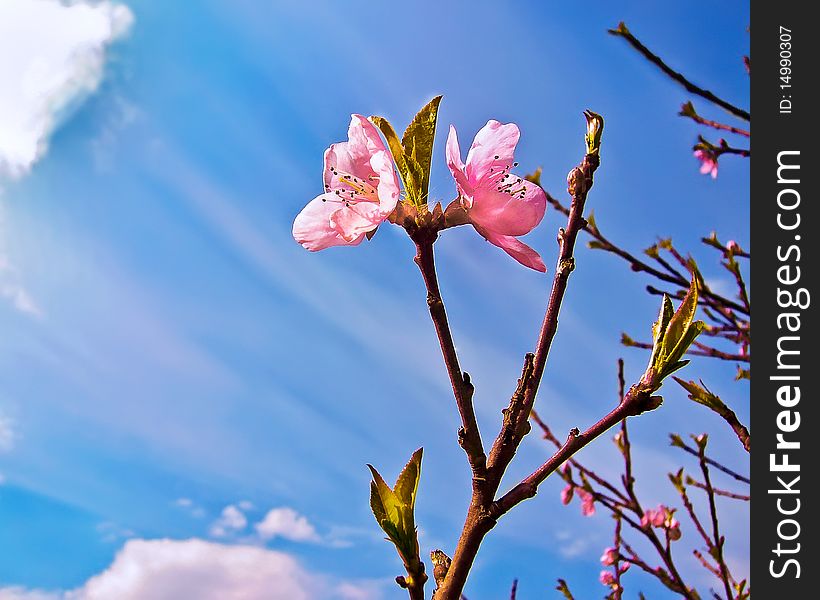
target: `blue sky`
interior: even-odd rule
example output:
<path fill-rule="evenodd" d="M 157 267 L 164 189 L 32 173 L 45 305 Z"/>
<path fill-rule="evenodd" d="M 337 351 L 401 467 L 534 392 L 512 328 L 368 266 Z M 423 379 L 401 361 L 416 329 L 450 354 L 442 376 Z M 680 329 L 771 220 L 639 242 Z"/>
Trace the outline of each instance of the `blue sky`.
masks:
<path fill-rule="evenodd" d="M 401 567 L 368 511 L 368 461 L 392 479 L 416 447 L 426 447 L 417 517 L 425 549 L 453 547 L 467 503 L 468 471 L 455 439 L 457 420 L 408 239 L 399 228 L 383 227 L 370 243 L 311 254 L 289 237 L 293 216 L 320 191 L 322 151 L 345 137 L 350 113 L 383 114 L 399 129 L 434 95 L 443 94 L 430 195 L 449 202 L 455 191 L 444 161 L 442 132 L 455 123 L 464 146 L 487 120 L 515 121 L 523 133 L 516 157 L 526 171 L 542 165 L 544 187 L 558 196 L 582 152 L 583 109 L 590 108 L 606 117 L 602 162 L 589 203 L 603 232 L 637 252 L 663 234 L 694 250 L 709 278 L 726 279 L 696 240 L 714 229 L 748 249 L 748 161 L 724 159 L 717 180 L 702 176 L 690 151 L 699 129 L 675 115 L 687 95 L 605 30 L 621 21 L 672 64 L 735 103 L 748 106 L 748 79 L 740 59 L 748 50 L 748 4 L 729 1 L 695 9 L 680 3 L 413 2 L 129 2 L 130 28 L 104 49 L 102 80 L 61 109 L 38 158 L 27 171 L 4 177 L 0 189 L 0 442 L 0 586 L 55 591 L 75 589 L 108 568 L 127 540 L 211 540 L 209 548 L 255 544 L 298 562 L 306 574 L 326 582 L 316 597 L 401 598 L 391 581 Z M 491 437 L 542 317 L 549 277 L 524 269 L 466 227 L 445 232 L 437 246 L 441 281 L 463 365 L 474 377 L 480 427 Z M 611 256 L 581 248 L 537 407 L 560 430 L 591 423 L 613 402 L 616 358 L 625 356 L 628 376 L 639 376 L 647 356 L 618 345 L 621 330 L 642 337 L 657 313 L 657 301 L 642 290 L 647 282 Z M 612 536 L 606 516 L 585 519 L 557 499 L 561 481 L 547 481 L 541 493 L 499 524 L 483 548 L 467 593 L 472 600 L 504 597 L 513 578 L 521 578 L 521 598 L 555 598 L 554 579 L 566 577 L 581 598 L 602 596 L 597 558 Z M 667 448 L 666 433 L 714 432 L 715 453 L 742 469 L 747 460 L 720 423 L 670 385 L 663 408 L 633 424 L 647 504 L 674 500 L 664 475 L 682 460 Z M 748 387 L 733 383 L 734 367 L 695 361 L 686 374 L 701 377 L 748 419 Z M 560 217 L 551 211 L 527 240 L 552 268 Z M 547 448 L 534 436 L 524 444 L 508 482 L 538 466 Z M 735 536 L 730 558 L 745 563 L 748 513 L 733 510 L 726 525 Z M 616 469 L 612 446 L 604 439 L 580 455 L 604 471 Z M 290 529 L 254 528 L 274 508 Z"/>

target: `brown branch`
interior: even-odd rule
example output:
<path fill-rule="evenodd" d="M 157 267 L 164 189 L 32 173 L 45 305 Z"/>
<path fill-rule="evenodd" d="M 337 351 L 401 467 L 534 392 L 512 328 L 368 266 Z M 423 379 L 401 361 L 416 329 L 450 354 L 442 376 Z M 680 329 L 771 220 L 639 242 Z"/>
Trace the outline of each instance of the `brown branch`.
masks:
<path fill-rule="evenodd" d="M 720 98 L 713 93 L 698 86 L 689 81 L 685 76 L 669 67 L 660 57 L 652 52 L 631 33 L 622 21 L 616 29 L 607 30 L 610 34 L 624 38 L 629 44 L 650 62 L 656 66 L 669 77 L 681 85 L 689 92 L 707 100 L 720 107 L 736 117 L 746 121 L 750 121 L 750 111 L 743 110 Z"/>
<path fill-rule="evenodd" d="M 723 555 L 723 550 L 725 539 L 720 533 L 719 524 L 715 502 L 715 495 L 713 490 L 705 453 L 705 441 L 704 444 L 700 444 L 698 452 L 700 466 L 703 474 L 712 524 L 713 545 L 714 551 L 712 555 L 715 559 L 719 568 L 726 595 L 726 600 L 733 600 L 733 597 L 730 584 L 731 577 Z"/>
<path fill-rule="evenodd" d="M 696 114 L 692 114 L 681 112 L 680 115 L 690 118 L 697 123 L 706 126 L 719 130 L 727 131 L 739 135 L 746 137 L 750 137 L 750 133 L 749 131 L 708 119 Z"/>
<path fill-rule="evenodd" d="M 726 131 L 749 138 L 751 133 L 747 130 L 705 118 L 698 114 L 692 102 L 688 101 L 682 105 L 681 110 L 678 114 L 681 116 L 692 119 L 696 123 L 722 131 Z"/>
<path fill-rule="evenodd" d="M 627 417 L 638 415 L 654 403 L 648 392 L 642 385 L 633 385 L 625 396 L 623 401 L 607 415 L 582 433 L 575 429 L 571 430 L 565 442 L 557 452 L 537 469 L 495 502 L 491 509 L 491 513 L 496 519 L 524 500 L 535 496 L 538 486 L 552 473 L 571 456 Z"/>
<path fill-rule="evenodd" d="M 497 517 L 492 511 L 494 496 L 498 489 L 503 475 L 523 438 L 530 429 L 529 418 L 551 345 L 557 329 L 558 317 L 570 274 L 575 266 L 573 253 L 578 234 L 586 223 L 583 217 L 583 211 L 588 191 L 593 186 L 593 175 L 600 162 L 597 152 L 585 155 L 580 165 L 571 171 L 568 180 L 568 190 L 572 199 L 566 228 L 559 232 L 560 251 L 546 312 L 541 328 L 535 354 L 527 354 L 518 385 L 504 414 L 502 427 L 487 458 L 487 480 L 475 486 L 463 528 L 446 577 L 437 591 L 436 600 L 454 600 L 460 596 L 480 545 L 486 535 L 495 525 Z"/>
<path fill-rule="evenodd" d="M 432 320 L 434 324 L 462 423 L 458 434 L 459 442 L 467 455 L 473 474 L 473 488 L 481 487 L 486 475 L 486 459 L 472 401 L 474 388 L 467 373 L 461 371 L 439 286 L 436 273 L 433 246 L 437 234 L 434 230 L 418 229 L 411 236 L 416 244 L 417 250 L 415 261 L 421 272 L 427 291 L 427 302 Z"/>
<path fill-rule="evenodd" d="M 717 495 L 747 502 L 751 500 L 749 495 L 740 494 L 726 490 L 721 489 L 713 486 L 712 490 L 715 495 Z M 687 484 L 691 485 L 702 490 L 706 490 L 706 485 L 690 477 L 687 480 Z"/>
<path fill-rule="evenodd" d="M 573 459 L 569 459 L 568 463 L 573 467 L 577 469 L 581 475 L 594 481 L 618 497 L 611 500 L 624 505 L 629 504 L 629 499 L 620 491 L 602 477 L 592 470 Z M 534 409 L 531 412 L 530 418 L 542 429 L 544 439 L 552 443 L 558 450 L 562 446 L 561 442 L 556 438 L 547 424 L 542 420 Z M 572 478 L 563 477 L 569 483 Z"/>

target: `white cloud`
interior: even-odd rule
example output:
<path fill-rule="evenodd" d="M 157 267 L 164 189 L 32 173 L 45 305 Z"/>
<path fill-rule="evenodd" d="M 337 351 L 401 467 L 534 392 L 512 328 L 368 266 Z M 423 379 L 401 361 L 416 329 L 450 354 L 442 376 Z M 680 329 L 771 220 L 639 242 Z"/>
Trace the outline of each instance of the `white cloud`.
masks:
<path fill-rule="evenodd" d="M 108 45 L 128 31 L 133 21 L 133 15 L 126 6 L 107 0 L 96 2 L 81 0 L 69 3 L 58 0 L 3 0 L 0 4 L 0 175 L 15 178 L 24 175 L 47 150 L 48 137 L 66 114 L 97 89 L 102 78 Z"/>
<path fill-rule="evenodd" d="M 131 540 L 126 543 L 106 570 L 92 577 L 80 588 L 65 592 L 47 592 L 17 588 L 0 588 L 0 600 L 146 600 L 177 600 L 181 598 L 195 598 L 199 600 L 361 600 L 377 600 L 380 596 L 377 583 L 366 582 L 336 581 L 326 576 L 309 572 L 293 557 L 284 553 L 253 546 L 227 545 L 194 538 L 186 540 Z"/>
<path fill-rule="evenodd" d="M 247 519 L 243 512 L 235 505 L 228 505 L 223 510 L 219 518 L 215 521 L 210 530 L 210 534 L 215 537 L 224 537 L 232 533 L 242 531 L 247 525 Z"/>
<path fill-rule="evenodd" d="M 0 600 L 60 600 L 60 595 L 55 593 L 48 592 L 37 590 L 28 590 L 18 587 L 10 587 L 6 588 L 0 588 Z"/>
<path fill-rule="evenodd" d="M 276 537 L 281 537 L 292 541 L 303 542 L 319 542 L 320 538 L 312 524 L 305 517 L 288 507 L 273 508 L 267 513 L 263 520 L 254 526 L 261 539 L 270 540 Z"/>

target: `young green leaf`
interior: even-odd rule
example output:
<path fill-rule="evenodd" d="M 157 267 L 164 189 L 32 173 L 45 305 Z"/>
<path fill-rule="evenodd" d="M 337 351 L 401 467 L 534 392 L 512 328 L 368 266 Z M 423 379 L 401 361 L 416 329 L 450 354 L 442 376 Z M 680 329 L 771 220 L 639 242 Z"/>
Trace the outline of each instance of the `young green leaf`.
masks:
<path fill-rule="evenodd" d="M 667 332 L 664 339 L 665 355 L 671 356 L 674 350 L 679 344 L 694 318 L 698 303 L 698 286 L 696 278 L 693 276 L 687 293 L 678 309 L 670 320 L 667 328 Z"/>
<path fill-rule="evenodd" d="M 413 453 L 411 458 L 399 475 L 394 488 L 396 496 L 403 505 L 410 508 L 411 514 L 414 507 L 416 495 L 420 478 L 421 464 L 423 449 L 420 448 Z"/>
<path fill-rule="evenodd" d="M 416 182 L 420 201 L 425 200 L 428 192 L 434 139 L 437 120 L 437 112 L 442 96 L 436 96 L 418 112 L 405 131 L 401 141 L 405 156 L 413 159 L 420 169 Z"/>
<path fill-rule="evenodd" d="M 375 468 L 371 465 L 367 465 L 370 470 L 373 477 L 373 482 L 371 482 L 371 491 L 375 491 L 380 503 L 386 518 L 393 523 L 399 523 L 401 508 L 401 503 L 394 492 L 385 481 Z M 373 503 L 372 493 L 371 495 L 371 507 Z"/>

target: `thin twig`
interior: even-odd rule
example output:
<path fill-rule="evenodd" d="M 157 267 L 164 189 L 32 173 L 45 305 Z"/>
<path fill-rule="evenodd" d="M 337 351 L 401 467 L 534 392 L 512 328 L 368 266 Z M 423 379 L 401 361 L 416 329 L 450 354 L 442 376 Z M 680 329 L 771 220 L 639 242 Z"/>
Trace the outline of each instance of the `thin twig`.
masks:
<path fill-rule="evenodd" d="M 713 545 L 712 543 L 713 551 L 712 555 L 715 559 L 719 568 L 726 595 L 726 600 L 733 600 L 730 582 L 731 578 L 723 554 L 723 548 L 725 539 L 720 534 L 719 524 L 715 502 L 715 496 L 712 488 L 710 475 L 706 459 L 705 450 L 705 444 L 699 446 L 698 456 L 705 483 L 705 490 L 707 495 L 712 525 Z"/>
<path fill-rule="evenodd" d="M 751 483 L 749 478 L 739 474 L 718 462 L 704 455 L 704 459 L 707 464 L 714 467 L 737 480 L 747 484 Z M 689 453 L 696 457 L 700 456 L 698 451 L 687 445 L 679 439 L 674 445 Z"/>
<path fill-rule="evenodd" d="M 681 85 L 689 92 L 705 99 L 722 108 L 731 114 L 745 121 L 750 121 L 750 111 L 743 110 L 720 98 L 713 93 L 698 86 L 689 81 L 685 76 L 669 67 L 661 58 L 652 52 L 629 31 L 624 23 L 620 23 L 617 29 L 607 30 L 610 34 L 624 38 L 629 44 L 648 60 L 659 68 L 669 77 Z"/>

